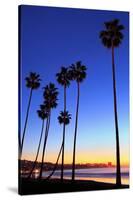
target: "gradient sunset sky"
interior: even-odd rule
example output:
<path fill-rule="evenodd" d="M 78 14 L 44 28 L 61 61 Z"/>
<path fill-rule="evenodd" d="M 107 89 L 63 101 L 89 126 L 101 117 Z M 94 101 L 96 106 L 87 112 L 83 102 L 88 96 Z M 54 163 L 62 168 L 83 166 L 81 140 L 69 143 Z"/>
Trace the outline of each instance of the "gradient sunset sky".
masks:
<path fill-rule="evenodd" d="M 77 139 L 76 158 L 76 163 L 92 163 L 111 162 L 115 165 L 115 126 L 114 121 L 113 98 L 112 78 L 111 51 L 103 46 L 99 38 L 99 32 L 104 29 L 104 22 L 118 18 L 121 24 L 125 26 L 123 42 L 119 48 L 115 50 L 116 75 L 118 110 L 118 117 L 120 138 L 121 156 L 121 164 L 125 165 L 129 163 L 129 75 L 129 16 L 128 12 L 105 11 L 99 10 L 68 9 L 64 8 L 55 8 L 31 6 L 21 6 L 21 18 L 20 22 L 21 32 L 21 64 L 20 62 L 22 92 L 21 90 L 21 132 L 23 132 L 24 122 L 30 90 L 25 87 L 25 77 L 29 75 L 29 72 L 35 72 L 40 74 L 42 80 L 40 88 L 32 93 L 33 95 L 24 145 L 23 158 L 27 159 L 34 160 L 39 140 L 42 122 L 38 117 L 36 111 L 43 101 L 42 88 L 50 82 L 54 82 L 59 89 L 59 96 L 58 107 L 52 111 L 52 115 L 45 161 L 55 162 L 62 140 L 62 127 L 58 122 L 57 118 L 60 112 L 63 108 L 63 88 L 56 81 L 55 74 L 60 71 L 61 66 L 67 67 L 79 60 L 81 60 L 83 64 L 87 66 L 87 77 L 81 85 L 81 90 Z M 67 109 L 72 115 L 71 123 L 67 126 L 66 131 L 65 156 L 65 163 L 72 163 L 72 158 L 73 142 L 77 91 L 75 82 L 72 82 L 70 86 L 67 90 Z"/>

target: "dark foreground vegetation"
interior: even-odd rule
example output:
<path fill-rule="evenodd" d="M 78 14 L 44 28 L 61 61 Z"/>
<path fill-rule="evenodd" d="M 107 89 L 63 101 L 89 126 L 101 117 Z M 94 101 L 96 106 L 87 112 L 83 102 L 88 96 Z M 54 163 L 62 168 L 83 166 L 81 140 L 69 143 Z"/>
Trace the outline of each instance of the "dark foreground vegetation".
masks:
<path fill-rule="evenodd" d="M 129 188 L 129 185 L 122 185 L 118 187 L 116 184 L 107 183 L 97 182 L 96 181 L 76 180 L 73 183 L 72 180 L 63 180 L 63 183 L 61 180 L 57 179 L 52 179 L 45 181 L 47 180 L 40 179 L 42 180 L 34 179 L 28 179 L 22 178 L 21 181 L 21 185 L 20 189 L 19 194 L 24 195 L 36 194 L 49 193 L 69 192 L 84 191 L 101 190 L 118 189 Z"/>

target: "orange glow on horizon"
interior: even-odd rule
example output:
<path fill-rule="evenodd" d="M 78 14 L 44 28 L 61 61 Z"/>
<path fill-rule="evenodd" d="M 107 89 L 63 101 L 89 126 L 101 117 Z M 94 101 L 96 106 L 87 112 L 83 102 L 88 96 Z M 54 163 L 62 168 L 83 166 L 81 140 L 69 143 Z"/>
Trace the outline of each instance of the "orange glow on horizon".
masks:
<path fill-rule="evenodd" d="M 91 155 L 84 152 L 77 152 L 76 157 L 76 163 L 78 164 L 95 163 L 103 163 L 107 164 L 108 162 L 112 162 L 112 165 L 116 165 L 115 156 L 115 154 L 110 152 L 93 152 L 93 155 L 91 152 Z M 124 152 L 121 156 L 121 165 L 124 166 L 129 166 L 129 157 L 127 151 L 126 153 Z M 57 154 L 49 153 L 50 154 L 46 154 L 45 161 L 43 162 L 50 162 L 55 163 L 57 158 Z M 29 153 L 22 155 L 22 159 L 34 161 L 36 155 Z M 72 154 L 66 152 L 65 155 L 65 164 L 72 164 Z M 38 159 L 38 161 L 41 161 L 41 154 Z M 61 163 L 61 158 L 60 158 L 58 163 Z"/>

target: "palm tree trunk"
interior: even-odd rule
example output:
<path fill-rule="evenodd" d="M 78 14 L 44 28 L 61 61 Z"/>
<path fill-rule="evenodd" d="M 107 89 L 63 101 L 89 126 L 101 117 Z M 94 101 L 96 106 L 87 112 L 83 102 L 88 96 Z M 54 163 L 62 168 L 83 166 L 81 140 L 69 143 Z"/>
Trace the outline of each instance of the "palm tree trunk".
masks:
<path fill-rule="evenodd" d="M 79 105 L 79 101 L 80 91 L 79 82 L 77 82 L 77 91 L 78 89 L 77 94 L 77 101 L 76 116 L 75 126 L 74 141 L 73 152 L 73 156 L 72 171 L 72 181 L 74 181 L 75 177 L 75 160 L 76 146 L 76 142 L 77 132 L 78 118 Z"/>
<path fill-rule="evenodd" d="M 34 161 L 32 169 L 27 178 L 30 178 L 33 172 L 33 171 L 35 168 L 38 157 L 40 149 L 40 147 L 42 139 L 44 127 L 44 118 L 42 122 L 42 126 L 41 133 L 39 143 L 36 156 L 35 161 Z"/>
<path fill-rule="evenodd" d="M 29 99 L 27 110 L 25 122 L 23 133 L 21 146 L 20 155 L 20 160 L 22 156 L 22 153 L 24 141 L 26 130 L 28 119 L 30 106 L 31 102 L 32 94 L 33 89 L 31 88 Z"/>
<path fill-rule="evenodd" d="M 43 148 L 42 156 L 41 167 L 39 177 L 41 180 L 42 176 L 43 169 L 44 159 L 45 153 L 47 141 L 48 135 L 50 124 L 50 113 L 49 116 L 47 119 L 45 133 L 44 143 Z"/>
<path fill-rule="evenodd" d="M 51 179 L 50 178 L 54 173 L 57 167 L 58 162 L 60 157 L 63 146 L 63 141 L 58 155 L 57 158 L 55 165 L 53 170 L 50 174 L 45 180 Z"/>
<path fill-rule="evenodd" d="M 66 126 L 64 122 L 63 127 L 63 142 L 62 155 L 62 159 L 61 172 L 61 181 L 63 181 L 63 177 L 64 165 L 64 154 L 65 140 L 65 126 Z M 64 114 L 66 111 L 66 86 L 64 86 Z"/>
<path fill-rule="evenodd" d="M 20 160 L 21 157 L 21 135 L 19 130 L 18 137 L 18 156 Z"/>
<path fill-rule="evenodd" d="M 116 87 L 115 72 L 115 68 L 114 53 L 114 47 L 112 43 L 112 69 L 113 85 L 114 101 L 114 108 L 115 122 L 116 138 L 116 183 L 119 187 L 121 184 L 121 176 L 120 161 L 120 154 L 119 139 L 119 133 L 118 124 L 117 109 L 116 91 Z"/>

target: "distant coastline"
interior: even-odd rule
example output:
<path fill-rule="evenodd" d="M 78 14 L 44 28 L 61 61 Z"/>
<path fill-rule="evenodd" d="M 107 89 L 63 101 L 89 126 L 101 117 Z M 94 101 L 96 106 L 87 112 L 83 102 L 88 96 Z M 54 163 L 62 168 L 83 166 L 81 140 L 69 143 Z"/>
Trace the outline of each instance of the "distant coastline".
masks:
<path fill-rule="evenodd" d="M 75 167 L 77 169 L 94 168 L 105 168 L 112 167 L 112 168 L 116 166 L 114 165 L 110 162 L 107 163 L 90 163 L 80 164 L 76 164 Z M 31 170 L 34 161 L 25 160 L 21 160 L 21 170 L 23 171 L 27 171 Z M 44 165 L 43 170 L 49 171 L 53 169 L 55 165 L 55 163 L 49 162 L 45 162 Z M 64 169 L 70 169 L 72 168 L 72 164 L 64 164 Z M 40 168 L 41 162 L 37 162 L 36 165 L 36 169 Z M 59 170 L 61 169 L 61 164 L 58 164 L 56 169 Z"/>

